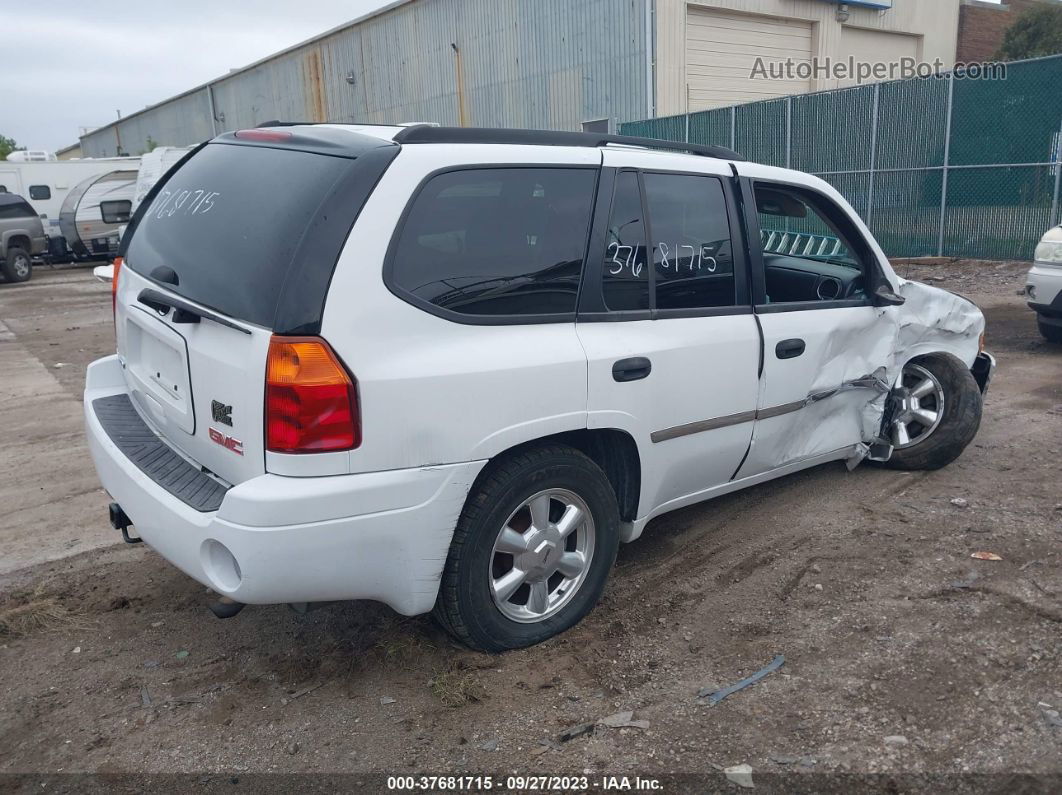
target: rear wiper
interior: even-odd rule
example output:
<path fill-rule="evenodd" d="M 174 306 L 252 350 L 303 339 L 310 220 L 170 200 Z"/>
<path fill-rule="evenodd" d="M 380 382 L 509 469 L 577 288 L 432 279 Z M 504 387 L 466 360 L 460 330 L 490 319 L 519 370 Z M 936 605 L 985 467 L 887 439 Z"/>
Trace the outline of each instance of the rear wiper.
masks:
<path fill-rule="evenodd" d="M 145 288 L 139 294 L 136 300 L 163 315 L 168 313 L 171 308 L 175 311 L 171 322 L 179 324 L 199 323 L 203 318 L 248 335 L 253 334 L 250 330 L 208 310 L 202 309 L 180 299 L 160 292 L 150 288 Z"/>

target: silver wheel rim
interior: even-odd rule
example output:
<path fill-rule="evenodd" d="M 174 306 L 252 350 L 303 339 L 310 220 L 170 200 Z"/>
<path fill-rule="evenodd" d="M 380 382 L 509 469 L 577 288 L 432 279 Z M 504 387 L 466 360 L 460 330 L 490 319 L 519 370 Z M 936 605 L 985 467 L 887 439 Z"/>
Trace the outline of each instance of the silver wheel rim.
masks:
<path fill-rule="evenodd" d="M 513 512 L 500 530 L 492 551 L 488 573 L 492 598 L 496 606 L 505 617 L 520 623 L 536 623 L 552 617 L 569 603 L 584 583 L 593 558 L 595 540 L 594 523 L 588 506 L 579 496 L 565 489 L 550 489 L 535 493 Z"/>
<path fill-rule="evenodd" d="M 903 369 L 900 382 L 894 393 L 895 405 L 891 431 L 892 442 L 895 449 L 905 449 L 924 441 L 938 428 L 943 417 L 944 396 L 943 389 L 938 379 L 926 368 L 916 364 L 908 364 Z"/>
<path fill-rule="evenodd" d="M 22 255 L 15 258 L 13 265 L 15 274 L 20 278 L 24 277 L 29 273 L 30 267 L 30 263 L 28 258 Z"/>

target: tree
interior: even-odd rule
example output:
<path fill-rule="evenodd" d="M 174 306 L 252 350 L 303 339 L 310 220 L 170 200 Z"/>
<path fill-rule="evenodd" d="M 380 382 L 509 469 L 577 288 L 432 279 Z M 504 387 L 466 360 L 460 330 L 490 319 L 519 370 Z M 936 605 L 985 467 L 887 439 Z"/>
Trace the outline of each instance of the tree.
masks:
<path fill-rule="evenodd" d="M 6 160 L 8 155 L 12 152 L 22 148 L 17 145 L 16 140 L 0 135 L 0 161 Z"/>
<path fill-rule="evenodd" d="M 1030 8 L 1023 12 L 1005 32 L 1003 42 L 997 55 L 998 59 L 1008 61 L 1052 55 L 1062 53 L 1062 4 L 1043 4 Z"/>

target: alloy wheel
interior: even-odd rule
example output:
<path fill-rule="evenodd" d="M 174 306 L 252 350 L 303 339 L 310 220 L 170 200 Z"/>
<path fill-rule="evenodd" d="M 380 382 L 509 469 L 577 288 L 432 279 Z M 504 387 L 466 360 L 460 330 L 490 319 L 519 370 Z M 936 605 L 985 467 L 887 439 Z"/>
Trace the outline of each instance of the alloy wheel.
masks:
<path fill-rule="evenodd" d="M 925 440 L 938 428 L 943 417 L 944 395 L 940 381 L 926 367 L 911 363 L 903 368 L 900 383 L 894 392 L 895 405 L 891 428 L 891 438 L 895 449 L 902 449 L 910 447 Z"/>
<path fill-rule="evenodd" d="M 494 603 L 505 617 L 520 623 L 535 623 L 553 616 L 568 604 L 585 581 L 594 554 L 595 532 L 593 518 L 585 501 L 573 492 L 563 489 L 549 489 L 534 494 L 513 512 L 500 530 L 492 551 L 490 563 L 490 590 Z"/>
<path fill-rule="evenodd" d="M 21 255 L 16 256 L 13 262 L 13 268 L 14 272 L 19 279 L 25 278 L 30 273 L 30 261 L 28 257 Z"/>

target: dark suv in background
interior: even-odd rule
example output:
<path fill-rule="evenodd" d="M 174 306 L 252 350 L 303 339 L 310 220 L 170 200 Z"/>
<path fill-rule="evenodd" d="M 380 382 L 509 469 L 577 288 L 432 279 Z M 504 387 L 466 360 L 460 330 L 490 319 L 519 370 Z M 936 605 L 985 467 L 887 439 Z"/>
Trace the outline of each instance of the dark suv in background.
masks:
<path fill-rule="evenodd" d="M 7 282 L 24 282 L 30 279 L 32 272 L 32 257 L 42 254 L 47 249 L 47 240 L 41 220 L 26 200 L 17 194 L 0 193 L 0 273 Z"/>

